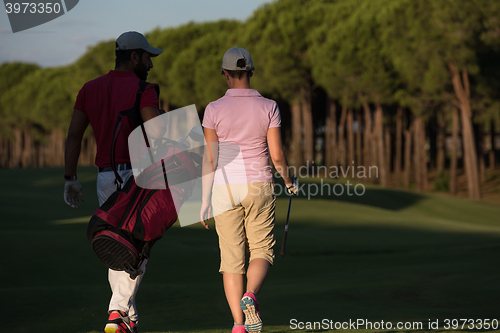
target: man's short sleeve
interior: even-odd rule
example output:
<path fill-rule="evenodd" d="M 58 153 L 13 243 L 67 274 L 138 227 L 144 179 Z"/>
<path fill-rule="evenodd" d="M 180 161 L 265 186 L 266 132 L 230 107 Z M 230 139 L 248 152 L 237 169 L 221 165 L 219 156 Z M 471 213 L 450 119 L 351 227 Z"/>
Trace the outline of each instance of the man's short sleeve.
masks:
<path fill-rule="evenodd" d="M 215 129 L 215 125 L 213 119 L 213 113 L 211 103 L 207 105 L 207 106 L 205 109 L 202 126 L 205 128 L 211 129 Z"/>
<path fill-rule="evenodd" d="M 274 105 L 272 110 L 270 113 L 270 123 L 269 128 L 277 127 L 281 127 L 281 118 L 279 108 L 276 102 Z"/>
<path fill-rule="evenodd" d="M 85 92 L 85 85 L 79 92 L 77 96 L 76 101 L 74 107 L 74 109 L 79 110 L 83 112 L 86 112 L 85 107 L 85 96 L 84 98 Z"/>
<path fill-rule="evenodd" d="M 156 93 L 155 85 L 151 84 L 150 84 L 145 90 L 141 98 L 140 110 L 141 109 L 145 107 L 154 107 L 158 109 L 159 109 L 159 105 L 157 91 Z"/>

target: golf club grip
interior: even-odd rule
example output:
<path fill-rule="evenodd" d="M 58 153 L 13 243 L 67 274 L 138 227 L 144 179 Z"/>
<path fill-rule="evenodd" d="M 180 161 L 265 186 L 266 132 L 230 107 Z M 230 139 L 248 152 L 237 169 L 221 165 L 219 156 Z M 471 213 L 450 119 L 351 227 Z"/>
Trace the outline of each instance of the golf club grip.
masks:
<path fill-rule="evenodd" d="M 286 228 L 285 230 L 282 243 L 281 252 L 281 257 L 284 257 L 285 255 L 285 251 L 286 247 L 287 235 L 288 231 Z"/>

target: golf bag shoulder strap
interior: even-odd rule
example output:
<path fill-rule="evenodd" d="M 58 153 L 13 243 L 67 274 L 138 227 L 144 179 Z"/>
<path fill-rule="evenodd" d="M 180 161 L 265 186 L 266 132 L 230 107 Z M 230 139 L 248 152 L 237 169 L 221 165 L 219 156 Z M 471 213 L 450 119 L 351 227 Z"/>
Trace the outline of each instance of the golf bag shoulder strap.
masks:
<path fill-rule="evenodd" d="M 134 106 L 130 109 L 119 112 L 118 116 L 117 123 L 121 120 L 121 117 L 125 116 L 129 118 L 133 121 L 135 127 L 140 126 L 143 122 L 140 112 L 140 104 L 142 95 L 146 89 L 149 85 L 153 85 L 153 86 L 156 91 L 158 97 L 159 95 L 159 86 L 156 84 L 152 84 L 148 82 L 142 80 L 138 82 L 139 88 L 136 93 L 136 97 Z M 115 125 L 116 128 L 116 122 Z"/>
<path fill-rule="evenodd" d="M 140 105 L 142 96 L 144 92 L 149 85 L 153 85 L 158 97 L 160 92 L 158 85 L 149 83 L 143 80 L 139 80 L 139 88 L 136 93 L 136 97 L 134 105 L 132 108 L 125 110 L 119 112 L 115 124 L 113 132 L 113 136 L 110 155 L 111 166 L 113 170 L 117 184 L 122 184 L 123 180 L 122 179 L 116 170 L 115 155 L 116 144 L 118 136 L 122 126 L 122 117 L 125 116 L 132 120 L 135 128 L 142 125 L 143 121 L 140 112 Z"/>

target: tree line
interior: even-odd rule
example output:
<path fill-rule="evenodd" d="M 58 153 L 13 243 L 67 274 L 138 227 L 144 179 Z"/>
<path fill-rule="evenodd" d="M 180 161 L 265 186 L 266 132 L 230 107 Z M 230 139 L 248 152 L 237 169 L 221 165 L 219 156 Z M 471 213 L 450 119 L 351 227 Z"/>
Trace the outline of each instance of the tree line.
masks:
<path fill-rule="evenodd" d="M 264 95 L 277 100 L 282 113 L 282 131 L 290 162 L 295 166 L 358 167 L 377 166 L 378 178 L 369 180 L 384 186 L 401 186 L 419 191 L 429 189 L 431 181 L 454 194 L 457 190 L 457 178 L 462 169 L 466 176 L 469 198 L 479 199 L 486 168 L 494 169 L 498 158 L 494 143 L 500 122 L 500 2 L 492 0 L 279 0 L 261 6 L 245 22 L 230 20 L 188 24 L 166 29 L 157 28 L 145 34 L 151 44 L 164 49 L 163 54 L 156 58 L 148 79 L 161 85 L 160 106 L 167 110 L 195 103 L 202 118 L 204 106 L 226 93 L 227 85 L 219 74 L 222 56 L 227 49 L 237 45 L 250 50 L 256 69 L 251 84 Z M 63 164 L 64 142 L 76 95 L 85 82 L 106 73 L 114 67 L 114 39 L 95 44 L 75 62 L 67 66 L 46 68 L 24 63 L 5 63 L 0 66 L 0 112 L 4 120 L 0 126 L 0 167 L 37 167 Z M 80 164 L 92 164 L 96 145 L 89 130 L 84 143 Z"/>

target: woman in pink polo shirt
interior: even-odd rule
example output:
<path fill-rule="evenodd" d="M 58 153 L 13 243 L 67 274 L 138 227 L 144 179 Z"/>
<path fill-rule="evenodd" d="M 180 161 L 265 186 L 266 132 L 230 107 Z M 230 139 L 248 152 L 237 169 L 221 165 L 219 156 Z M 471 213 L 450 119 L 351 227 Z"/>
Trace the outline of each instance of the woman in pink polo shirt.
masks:
<path fill-rule="evenodd" d="M 222 71 L 230 88 L 223 97 L 211 103 L 206 107 L 203 122 L 205 136 L 208 146 L 204 154 L 203 171 L 203 200 L 200 215 L 203 225 L 208 228 L 204 220 L 208 218 L 213 210 L 219 241 L 221 256 L 220 271 L 223 275 L 224 291 L 234 319 L 233 332 L 261 332 L 262 324 L 256 295 L 260 290 L 274 259 L 273 247 L 275 243 L 274 227 L 275 203 L 274 186 L 269 158 L 270 153 L 274 165 L 284 180 L 289 192 L 296 193 L 297 188 L 289 174 L 287 161 L 282 146 L 280 130 L 281 122 L 279 109 L 275 101 L 262 97 L 258 91 L 250 88 L 250 78 L 253 74 L 254 69 L 250 53 L 243 48 L 235 47 L 228 50 L 223 57 Z M 246 290 L 244 285 L 245 269 L 245 254 L 248 250 L 249 262 L 246 272 Z"/>

